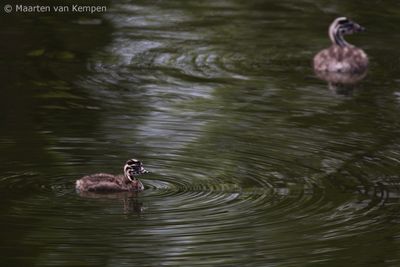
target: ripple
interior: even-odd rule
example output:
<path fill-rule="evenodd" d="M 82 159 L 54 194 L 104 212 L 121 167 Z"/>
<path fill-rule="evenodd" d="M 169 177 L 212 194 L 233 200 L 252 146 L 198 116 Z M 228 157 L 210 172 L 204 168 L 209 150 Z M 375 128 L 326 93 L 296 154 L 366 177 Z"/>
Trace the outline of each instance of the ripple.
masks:
<path fill-rule="evenodd" d="M 4 254 L 11 259 L 31 259 L 36 265 L 151 266 L 297 266 L 320 265 L 345 266 L 350 264 L 365 266 L 398 258 L 399 189 L 398 164 L 400 160 L 397 117 L 399 94 L 393 91 L 393 82 L 376 79 L 372 84 L 385 90 L 377 90 L 368 83 L 353 95 L 337 96 L 312 78 L 309 61 L 320 37 L 313 17 L 305 12 L 314 8 L 310 0 L 299 3 L 269 3 L 238 1 L 183 2 L 179 1 L 126 1 L 114 4 L 101 20 L 76 20 L 75 24 L 97 27 L 109 22 L 113 27 L 105 47 L 83 53 L 91 56 L 79 81 L 64 81 L 70 74 L 58 71 L 72 67 L 63 61 L 51 66 L 60 70 L 50 70 L 42 57 L 35 58 L 43 72 L 62 77 L 63 81 L 37 83 L 35 102 L 28 97 L 16 97 L 23 105 L 15 112 L 4 113 L 12 130 L 0 139 L 0 146 L 10 158 L 1 161 L 0 190 L 2 197 L 1 224 Z M 94 172 L 120 173 L 124 160 L 133 157 L 141 158 L 151 173 L 140 178 L 146 189 L 142 193 L 78 194 L 74 188 L 75 178 Z M 89 107 L 82 112 L 28 114 L 44 101 L 54 107 Z M 15 128 L 14 116 L 36 124 Z M 82 47 L 73 45 L 70 50 L 79 55 Z M 49 76 L 37 73 L 34 80 Z M 63 93 L 57 95 L 47 89 L 56 89 Z M 380 76 L 372 69 L 371 78 Z M 305 14 L 296 17 L 299 9 Z"/>
<path fill-rule="evenodd" d="M 44 232 L 34 231 L 24 238 L 26 243 L 35 240 L 58 243 L 66 245 L 61 254 L 61 247 L 48 248 L 47 260 L 73 254 L 76 248 L 81 247 L 80 243 L 89 244 L 100 238 L 108 239 L 120 253 L 116 258 L 121 260 L 134 251 L 138 262 L 156 262 L 162 258 L 172 265 L 186 259 L 195 264 L 203 255 L 207 255 L 208 260 L 200 262 L 210 264 L 225 256 L 231 259 L 230 264 L 238 263 L 250 258 L 232 257 L 242 251 L 244 246 L 251 246 L 253 255 L 267 255 L 267 251 L 276 250 L 272 255 L 285 255 L 287 251 L 298 251 L 301 246 L 316 247 L 308 258 L 340 254 L 343 248 L 331 246 L 336 242 L 373 234 L 373 227 L 378 227 L 385 218 L 381 213 L 381 206 L 396 196 L 391 194 L 385 202 L 375 201 L 375 194 L 335 193 L 335 173 L 332 168 L 323 176 L 309 177 L 305 176 L 289 177 L 276 171 L 270 172 L 263 167 L 261 155 L 253 153 L 248 155 L 258 168 L 251 168 L 251 172 L 235 169 L 236 160 L 232 166 L 211 165 L 208 161 L 166 161 L 162 158 L 145 159 L 146 165 L 151 173 L 141 177 L 146 190 L 138 194 L 121 194 L 82 196 L 75 193 L 73 182 L 79 175 L 53 176 L 44 175 L 39 172 L 24 172 L 1 176 L 0 191 L 22 196 L 13 200 L 12 209 L 8 211 L 6 222 L 18 218 L 42 218 L 40 225 L 50 225 Z M 397 192 L 399 178 L 394 176 L 379 179 L 386 189 L 393 188 L 393 192 Z M 71 162 L 70 167 L 79 169 L 84 163 Z M 147 243 L 159 244 L 149 251 Z M 20 221 L 19 228 L 32 223 Z M 94 253 L 89 249 L 84 253 Z M 229 247 L 220 245 L 230 243 Z M 201 172 L 206 167 L 207 171 Z"/>

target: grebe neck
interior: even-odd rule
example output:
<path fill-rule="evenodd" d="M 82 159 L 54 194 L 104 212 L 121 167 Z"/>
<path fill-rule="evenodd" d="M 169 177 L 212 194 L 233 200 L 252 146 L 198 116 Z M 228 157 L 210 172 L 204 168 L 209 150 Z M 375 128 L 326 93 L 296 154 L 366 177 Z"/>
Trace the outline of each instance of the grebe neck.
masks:
<path fill-rule="evenodd" d="M 332 43 L 337 45 L 341 47 L 348 47 L 353 46 L 347 42 L 344 38 L 342 32 L 341 34 L 340 25 L 336 24 L 332 24 L 330 28 L 329 29 L 329 36 Z"/>

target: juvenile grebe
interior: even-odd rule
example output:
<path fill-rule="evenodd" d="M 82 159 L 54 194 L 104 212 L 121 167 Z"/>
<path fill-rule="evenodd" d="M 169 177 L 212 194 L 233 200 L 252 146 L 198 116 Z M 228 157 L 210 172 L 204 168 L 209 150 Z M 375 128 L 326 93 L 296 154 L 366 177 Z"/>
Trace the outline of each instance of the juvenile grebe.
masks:
<path fill-rule="evenodd" d="M 365 52 L 361 49 L 350 44 L 344 40 L 343 35 L 364 31 L 363 27 L 345 17 L 340 17 L 335 19 L 329 28 L 329 36 L 332 42 L 332 46 L 319 52 L 314 58 L 313 63 L 315 72 L 320 73 L 325 72 L 348 73 L 362 73 L 366 71 L 368 66 L 368 58 Z"/>
<path fill-rule="evenodd" d="M 105 173 L 99 173 L 85 176 L 80 179 L 76 181 L 76 189 L 80 192 L 85 192 L 85 191 L 102 193 L 111 192 L 127 191 L 136 192 L 144 191 L 144 187 L 140 180 L 138 180 L 135 176 L 148 172 L 143 168 L 143 164 L 139 161 L 135 159 L 131 159 L 126 162 L 124 169 L 124 175 L 113 175 Z"/>

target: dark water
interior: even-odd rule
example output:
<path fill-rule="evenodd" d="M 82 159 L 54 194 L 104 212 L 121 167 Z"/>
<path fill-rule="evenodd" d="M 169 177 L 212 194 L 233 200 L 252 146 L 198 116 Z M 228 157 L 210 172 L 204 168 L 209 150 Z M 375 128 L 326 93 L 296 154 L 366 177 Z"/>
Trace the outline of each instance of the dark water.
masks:
<path fill-rule="evenodd" d="M 136 1 L 122 0 L 109 2 L 106 14 L 1 14 L 0 75 L 2 82 L 0 93 L 0 243 L 1 265 L 13 266 L 400 266 L 400 63 L 399 44 L 400 4 L 396 1 L 210 1 Z M 327 27 L 334 17 L 347 15 L 367 28 L 367 32 L 347 39 L 368 52 L 371 63 L 367 78 L 355 86 L 334 89 L 315 77 L 311 68 L 311 59 L 319 50 L 328 46 Z M 147 190 L 138 195 L 79 196 L 74 189 L 74 181 L 82 175 L 100 171 L 119 173 L 126 159 L 140 158 L 151 173 L 141 178 Z"/>

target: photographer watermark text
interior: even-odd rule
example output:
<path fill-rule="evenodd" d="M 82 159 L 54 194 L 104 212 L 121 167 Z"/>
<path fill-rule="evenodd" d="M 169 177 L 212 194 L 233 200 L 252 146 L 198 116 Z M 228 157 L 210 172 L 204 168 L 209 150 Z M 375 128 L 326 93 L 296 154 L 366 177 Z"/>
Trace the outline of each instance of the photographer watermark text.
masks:
<path fill-rule="evenodd" d="M 70 13 L 68 12 L 75 13 L 103 13 L 107 11 L 107 6 L 101 5 L 80 5 L 76 4 L 68 5 L 57 6 L 41 5 L 29 5 L 17 4 L 13 5 L 7 4 L 3 6 L 6 13 L 48 13 L 52 12 L 57 13 Z"/>

